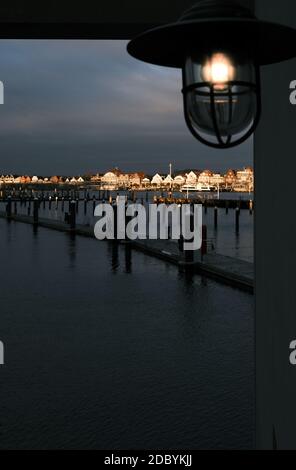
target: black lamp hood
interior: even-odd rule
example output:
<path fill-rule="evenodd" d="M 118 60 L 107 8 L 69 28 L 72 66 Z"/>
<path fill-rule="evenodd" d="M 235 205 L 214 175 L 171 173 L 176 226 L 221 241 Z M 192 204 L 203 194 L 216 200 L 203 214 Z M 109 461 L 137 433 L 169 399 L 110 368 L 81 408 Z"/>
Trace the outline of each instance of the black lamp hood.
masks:
<path fill-rule="evenodd" d="M 258 20 L 249 9 L 241 6 L 232 0 L 201 0 L 184 13 L 177 22 L 151 29 L 141 34 L 129 42 L 127 49 L 130 55 L 138 59 L 152 64 L 170 67 L 182 68 L 186 56 L 192 53 L 201 56 L 212 51 L 227 50 L 234 53 L 247 56 L 253 60 L 257 65 L 266 65 L 284 61 L 296 57 L 296 30 L 283 25 Z"/>

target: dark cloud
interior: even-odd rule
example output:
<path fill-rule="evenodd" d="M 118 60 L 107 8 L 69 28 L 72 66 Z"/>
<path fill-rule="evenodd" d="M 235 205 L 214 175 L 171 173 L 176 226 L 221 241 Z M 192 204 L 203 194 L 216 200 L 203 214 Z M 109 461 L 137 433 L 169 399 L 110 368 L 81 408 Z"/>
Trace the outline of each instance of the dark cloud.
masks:
<path fill-rule="evenodd" d="M 0 172 L 51 174 L 76 174 L 91 171 L 103 171 L 114 166 L 127 170 L 166 171 L 170 161 L 177 168 L 191 167 L 198 168 L 208 167 L 223 170 L 229 167 L 239 167 L 251 164 L 252 155 L 251 141 L 232 150 L 222 151 L 212 150 L 199 144 L 190 134 L 186 127 L 183 117 L 181 90 L 181 77 L 179 71 L 147 65 L 130 58 L 126 52 L 126 41 L 0 41 L 0 77 L 5 87 L 5 104 L 0 107 Z"/>

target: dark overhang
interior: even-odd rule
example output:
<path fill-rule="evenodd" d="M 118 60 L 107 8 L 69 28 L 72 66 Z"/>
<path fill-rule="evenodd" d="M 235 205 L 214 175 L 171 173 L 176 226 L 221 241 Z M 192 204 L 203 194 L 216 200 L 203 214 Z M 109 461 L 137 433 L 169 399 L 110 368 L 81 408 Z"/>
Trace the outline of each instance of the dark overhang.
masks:
<path fill-rule="evenodd" d="M 196 0 L 111 0 L 107 1 L 97 0 L 59 0 L 9 0 L 0 3 L 0 39 L 7 39 L 11 38 L 28 39 L 127 39 L 151 27 L 161 25 L 174 20 L 188 7 L 194 4 Z M 240 3 L 250 5 L 254 0 L 239 0 Z"/>

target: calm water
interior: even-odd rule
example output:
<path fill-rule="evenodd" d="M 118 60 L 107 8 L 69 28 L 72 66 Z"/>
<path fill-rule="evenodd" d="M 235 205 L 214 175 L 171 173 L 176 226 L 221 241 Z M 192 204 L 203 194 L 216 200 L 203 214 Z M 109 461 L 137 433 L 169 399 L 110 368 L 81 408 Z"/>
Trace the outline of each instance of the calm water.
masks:
<path fill-rule="evenodd" d="M 253 245 L 254 236 L 253 231 L 254 215 L 250 214 L 248 210 L 240 210 L 240 229 L 238 233 L 236 232 L 235 225 L 235 210 L 230 209 L 227 215 L 224 208 L 218 208 L 218 224 L 217 231 L 214 227 L 214 208 L 208 208 L 206 215 L 203 211 L 203 223 L 207 226 L 208 232 L 208 238 L 213 242 L 214 251 L 229 256 L 252 262 L 254 257 L 253 251 L 254 243 Z"/>
<path fill-rule="evenodd" d="M 6 365 L 0 369 L 0 449 L 158 449 L 251 448 L 253 444 L 254 414 L 253 300 L 251 295 L 202 277 L 182 274 L 176 267 L 137 252 L 129 252 L 125 247 L 81 237 L 72 238 L 66 234 L 40 228 L 35 234 L 32 226 L 0 219 L 1 261 L 1 296 L 0 339 L 5 343 Z"/>
<path fill-rule="evenodd" d="M 227 215 L 224 208 L 218 208 L 218 229 L 214 229 L 214 208 L 208 208 L 206 214 L 203 210 L 203 224 L 207 225 L 208 231 L 208 237 L 215 252 L 252 262 L 253 260 L 253 222 L 254 216 L 247 210 L 242 209 L 240 213 L 240 228 L 239 233 L 236 232 L 235 225 L 235 210 L 230 208 Z M 49 218 L 61 221 L 65 221 L 65 214 L 69 209 L 69 202 L 65 201 L 63 206 L 62 201 L 55 202 L 53 195 L 53 200 L 50 206 L 50 211 L 48 202 L 40 204 L 39 215 L 42 218 Z M 93 214 L 93 201 L 89 201 L 85 213 L 84 206 L 84 201 L 79 201 L 79 210 L 77 214 L 77 223 L 87 225 L 93 226 L 96 220 Z M 20 214 L 27 214 L 28 210 L 28 205 L 22 205 L 18 202 L 16 211 Z M 221 195 L 228 195 L 233 198 L 247 196 L 242 194 L 234 193 L 221 193 Z M 0 203 L 0 210 L 5 211 L 5 203 Z M 148 193 L 150 201 L 155 193 Z M 146 204 L 145 195 L 143 192 L 144 204 Z M 216 196 L 212 193 L 206 196 Z M 113 197 L 116 198 L 116 193 L 113 193 Z M 14 211 L 14 202 L 11 209 Z M 33 209 L 32 204 L 31 207 L 31 216 Z M 84 197 L 81 191 L 80 197 Z M 141 202 L 141 198 L 137 200 Z M 64 212 L 62 209 L 64 205 Z"/>

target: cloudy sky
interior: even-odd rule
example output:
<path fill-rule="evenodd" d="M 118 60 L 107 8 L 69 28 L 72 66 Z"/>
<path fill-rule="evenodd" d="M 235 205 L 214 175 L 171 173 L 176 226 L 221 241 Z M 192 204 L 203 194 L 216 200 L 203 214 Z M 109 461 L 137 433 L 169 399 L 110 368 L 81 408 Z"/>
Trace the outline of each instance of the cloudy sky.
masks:
<path fill-rule="evenodd" d="M 221 170 L 231 167 L 237 168 L 252 164 L 251 141 L 236 148 L 224 151 L 207 148 L 194 139 L 187 129 L 183 118 L 180 71 L 152 66 L 137 61 L 126 54 L 126 41 L 0 41 L 0 78 L 5 88 L 5 104 L 0 106 L 0 173 L 57 174 L 83 174 L 89 172 L 104 171 L 116 166 L 126 171 L 141 170 L 148 172 L 166 172 L 171 161 L 174 169 L 191 168 L 207 168 Z"/>

